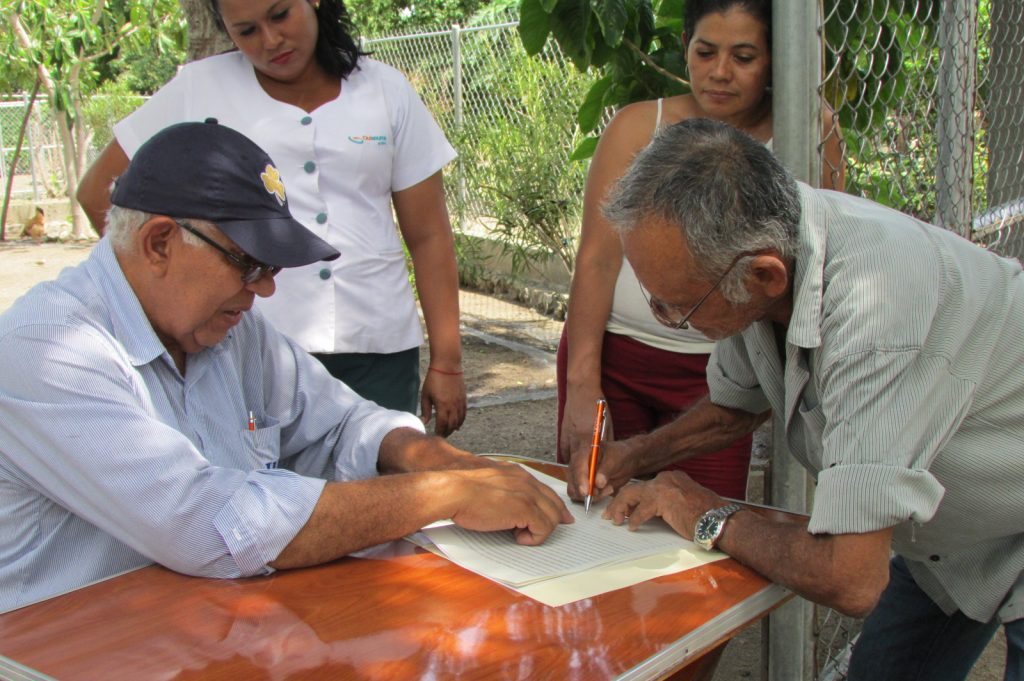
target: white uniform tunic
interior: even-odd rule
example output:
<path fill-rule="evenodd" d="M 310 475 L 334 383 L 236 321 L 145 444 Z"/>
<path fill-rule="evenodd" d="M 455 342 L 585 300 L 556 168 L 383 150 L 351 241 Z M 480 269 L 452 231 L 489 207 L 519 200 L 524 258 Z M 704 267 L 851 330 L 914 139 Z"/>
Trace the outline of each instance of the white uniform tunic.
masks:
<path fill-rule="evenodd" d="M 172 123 L 212 118 L 249 136 L 273 158 L 282 175 L 293 216 L 342 253 L 336 261 L 283 270 L 276 278 L 277 293 L 257 303 L 266 317 L 308 351 L 325 353 L 348 352 L 394 353 L 421 345 L 423 337 L 391 203 L 392 193 L 416 185 L 441 169 L 457 155 L 407 79 L 396 69 L 368 58 L 360 58 L 356 69 L 343 81 L 339 97 L 310 112 L 271 98 L 257 82 L 253 67 L 241 53 L 233 52 L 189 63 L 144 105 L 113 127 L 118 141 L 129 157 L 153 134 Z"/>

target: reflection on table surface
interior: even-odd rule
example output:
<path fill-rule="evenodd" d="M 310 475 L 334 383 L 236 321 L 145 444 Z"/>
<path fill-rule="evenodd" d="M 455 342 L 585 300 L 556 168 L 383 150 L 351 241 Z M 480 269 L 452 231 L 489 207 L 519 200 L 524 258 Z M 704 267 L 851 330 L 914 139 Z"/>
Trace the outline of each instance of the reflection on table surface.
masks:
<path fill-rule="evenodd" d="M 737 626 L 756 619 L 788 597 L 782 590 L 730 559 L 555 608 L 547 607 L 402 541 L 373 551 L 374 558 L 346 558 L 324 566 L 277 573 L 269 577 L 232 580 L 189 578 L 154 565 L 0 616 L 0 655 L 56 679 L 293 679 L 378 678 L 593 679 L 617 677 L 650 662 L 688 636 L 693 642 L 684 657 L 692 660 L 729 637 L 733 631 L 719 632 L 699 643 L 693 635 L 725 612 L 733 613 Z M 558 466 L 546 465 L 545 472 L 559 474 Z M 758 602 L 744 613 L 744 604 Z"/>

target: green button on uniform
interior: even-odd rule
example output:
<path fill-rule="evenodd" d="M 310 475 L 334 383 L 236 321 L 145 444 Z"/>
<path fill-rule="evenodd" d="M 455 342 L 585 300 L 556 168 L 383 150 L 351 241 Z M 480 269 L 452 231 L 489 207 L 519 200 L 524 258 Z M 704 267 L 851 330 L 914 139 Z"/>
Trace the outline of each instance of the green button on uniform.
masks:
<path fill-rule="evenodd" d="M 316 220 L 318 224 L 322 224 L 326 223 L 327 219 L 327 214 L 322 212 L 316 216 Z"/>
<path fill-rule="evenodd" d="M 304 170 L 308 173 L 313 173 L 316 168 L 315 162 L 311 161 L 307 161 L 304 165 Z"/>
<path fill-rule="evenodd" d="M 303 126 L 311 124 L 312 120 L 312 118 L 308 115 L 303 117 L 300 121 Z"/>
<path fill-rule="evenodd" d="M 325 267 L 319 271 L 319 275 L 322 280 L 328 280 L 331 276 L 331 270 Z"/>

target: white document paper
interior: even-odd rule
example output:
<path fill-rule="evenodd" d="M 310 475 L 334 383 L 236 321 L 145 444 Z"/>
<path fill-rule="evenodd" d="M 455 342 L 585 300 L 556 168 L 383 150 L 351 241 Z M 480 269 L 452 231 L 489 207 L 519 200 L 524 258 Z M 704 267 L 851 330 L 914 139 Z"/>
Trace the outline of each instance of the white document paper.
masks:
<path fill-rule="evenodd" d="M 516 587 L 580 572 L 600 566 L 612 565 L 665 553 L 669 563 L 673 563 L 680 551 L 692 548 L 694 544 L 685 540 L 660 519 L 650 521 L 631 533 L 625 525 L 616 526 L 600 516 L 609 500 L 592 505 L 590 515 L 585 515 L 583 506 L 572 502 L 565 493 L 565 482 L 525 466 L 530 473 L 549 486 L 563 499 L 577 522 L 559 526 L 541 546 L 524 546 L 517 543 L 511 532 L 475 532 L 452 525 L 426 528 L 422 531 L 433 543 L 440 553 L 459 565 L 488 578 Z M 712 560 L 723 556 L 708 556 Z"/>

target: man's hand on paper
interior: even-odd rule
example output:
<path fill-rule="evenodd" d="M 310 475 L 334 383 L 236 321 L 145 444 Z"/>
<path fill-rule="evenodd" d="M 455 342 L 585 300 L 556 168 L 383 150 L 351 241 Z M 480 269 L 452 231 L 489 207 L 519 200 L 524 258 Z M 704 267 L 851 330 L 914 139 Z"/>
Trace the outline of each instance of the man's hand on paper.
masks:
<path fill-rule="evenodd" d="M 634 459 L 630 454 L 627 441 L 605 441 L 601 447 L 595 479 L 594 501 L 610 496 L 629 482 L 635 476 L 636 471 L 633 465 Z M 569 475 L 567 479 L 567 495 L 574 500 L 581 500 L 587 495 L 589 483 L 589 445 L 585 448 L 577 449 L 571 458 Z"/>
<path fill-rule="evenodd" d="M 725 501 L 715 493 L 700 485 L 682 471 L 667 471 L 661 473 L 654 479 L 646 482 L 629 484 L 620 491 L 605 510 L 602 516 L 618 526 L 628 520 L 629 530 L 636 530 L 645 522 L 654 517 L 661 517 L 678 533 L 688 540 L 692 540 L 694 527 L 699 516 L 709 509 L 725 505 Z"/>
<path fill-rule="evenodd" d="M 477 469 L 458 471 L 456 475 L 457 484 L 451 492 L 454 509 L 450 516 L 455 525 L 471 530 L 480 531 L 513 530 L 517 543 L 527 545 L 540 545 L 560 523 L 573 523 L 574 518 L 556 493 L 517 465 L 501 464 Z"/>

